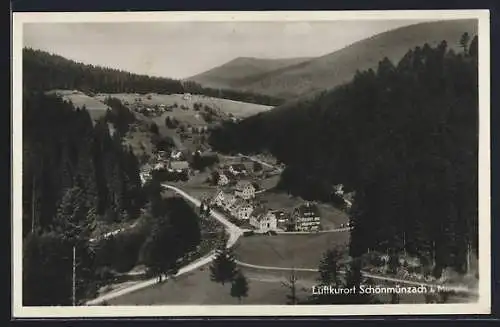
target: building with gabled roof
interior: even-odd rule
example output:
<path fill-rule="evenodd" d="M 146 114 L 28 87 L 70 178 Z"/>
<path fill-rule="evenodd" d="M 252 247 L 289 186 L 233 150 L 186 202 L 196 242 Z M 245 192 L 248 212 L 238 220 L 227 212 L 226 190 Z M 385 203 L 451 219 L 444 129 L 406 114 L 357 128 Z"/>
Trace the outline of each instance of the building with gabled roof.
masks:
<path fill-rule="evenodd" d="M 257 207 L 254 211 L 250 217 L 249 222 L 252 226 L 261 231 L 266 231 L 273 230 L 277 229 L 277 219 L 275 214 L 273 210 L 269 210 L 262 207 Z"/>
<path fill-rule="evenodd" d="M 229 165 L 229 171 L 233 174 L 237 176 L 242 175 L 246 175 L 247 173 L 247 169 L 245 165 L 241 163 L 237 163 Z"/>
<path fill-rule="evenodd" d="M 241 180 L 237 182 L 235 186 L 234 191 L 235 196 L 248 200 L 254 198 L 255 196 L 255 192 L 256 190 L 254 185 L 249 181 L 247 181 Z"/>
<path fill-rule="evenodd" d="M 248 201 L 241 199 L 237 199 L 234 203 L 231 208 L 231 214 L 236 218 L 240 220 L 249 220 L 253 211 L 254 211 L 254 205 Z"/>

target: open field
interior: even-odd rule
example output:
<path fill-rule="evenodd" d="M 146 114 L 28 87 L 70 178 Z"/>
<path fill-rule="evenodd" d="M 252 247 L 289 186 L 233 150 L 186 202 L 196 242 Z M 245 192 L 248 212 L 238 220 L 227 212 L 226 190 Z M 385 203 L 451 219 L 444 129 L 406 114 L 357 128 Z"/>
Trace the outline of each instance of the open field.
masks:
<path fill-rule="evenodd" d="M 212 282 L 209 275 L 209 266 L 208 265 L 174 279 L 109 300 L 107 305 L 238 305 L 238 300 L 230 296 L 230 284 L 223 285 Z M 248 297 L 243 299 L 241 304 L 246 305 L 281 305 L 286 304 L 287 296 L 291 291 L 281 284 L 290 277 L 290 272 L 272 271 L 267 271 L 255 269 L 243 268 L 243 272 L 248 281 L 249 287 Z M 297 297 L 300 301 L 306 300 L 312 293 L 312 286 L 317 285 L 315 273 L 308 273 L 296 272 L 297 281 L 296 285 Z M 425 303 L 424 295 L 401 295 L 400 303 L 412 304 Z M 471 300 L 465 297 L 457 296 L 450 296 L 448 303 L 465 303 Z M 376 297 L 384 303 L 390 303 L 390 295 L 380 295 Z M 393 286 L 388 284 L 379 284 L 383 286 Z M 123 283 L 119 288 L 126 287 Z"/>
<path fill-rule="evenodd" d="M 258 183 L 261 189 L 265 189 L 268 190 L 274 188 L 278 183 L 280 179 L 280 175 L 276 175 L 263 179 L 259 180 L 259 182 Z"/>
<path fill-rule="evenodd" d="M 273 236 L 261 235 L 257 235 L 240 238 L 235 247 L 235 252 L 237 259 L 243 262 L 256 265 L 280 267 L 291 268 L 290 267 L 315 269 L 317 268 L 324 253 L 327 249 L 336 246 L 343 246 L 347 249 L 349 238 L 349 232 L 340 232 L 336 233 L 292 234 L 281 234 Z"/>
<path fill-rule="evenodd" d="M 168 304 L 179 305 L 223 305 L 238 304 L 238 300 L 230 296 L 230 284 L 223 285 L 210 281 L 209 265 L 169 281 L 141 290 L 131 293 L 109 301 L 108 305 L 164 305 Z M 287 289 L 281 285 L 281 279 L 271 276 L 254 275 L 248 274 L 244 270 L 244 273 L 248 279 L 249 288 L 248 297 L 242 300 L 242 304 L 286 304 L 286 299 Z M 299 296 L 306 296 L 307 292 L 301 289 L 298 289 Z"/>
<path fill-rule="evenodd" d="M 303 203 L 303 200 L 297 197 L 290 196 L 286 193 L 275 191 L 270 191 L 262 193 L 256 195 L 256 199 L 264 204 L 267 208 L 272 209 L 280 209 L 291 210 L 295 207 Z"/>
<path fill-rule="evenodd" d="M 56 94 L 60 96 L 64 99 L 72 102 L 75 107 L 81 107 L 85 106 L 93 120 L 96 120 L 105 115 L 106 111 L 109 107 L 99 100 L 95 98 L 88 96 L 82 92 L 70 90 L 54 90 L 47 93 L 52 94 Z"/>
<path fill-rule="evenodd" d="M 130 104 L 134 103 L 136 98 L 140 98 L 143 104 L 152 106 L 163 104 L 167 106 L 177 103 L 178 107 L 174 109 L 174 111 L 169 113 L 185 111 L 178 108 L 183 105 L 189 108 L 189 110 L 185 110 L 192 115 L 193 104 L 197 102 L 225 113 L 234 115 L 236 117 L 246 117 L 265 111 L 272 109 L 274 107 L 268 106 L 219 98 L 215 98 L 202 95 L 193 95 L 189 98 L 185 99 L 182 94 L 157 94 L 153 93 L 145 95 L 141 95 L 129 93 L 119 93 L 115 94 L 99 94 L 95 97 L 100 100 L 104 100 L 107 96 L 111 96 L 127 102 Z"/>
<path fill-rule="evenodd" d="M 317 205 L 321 216 L 321 220 L 322 228 L 325 230 L 340 228 L 340 225 L 348 223 L 349 219 L 349 215 L 345 212 L 329 204 L 322 203 L 318 203 Z"/>

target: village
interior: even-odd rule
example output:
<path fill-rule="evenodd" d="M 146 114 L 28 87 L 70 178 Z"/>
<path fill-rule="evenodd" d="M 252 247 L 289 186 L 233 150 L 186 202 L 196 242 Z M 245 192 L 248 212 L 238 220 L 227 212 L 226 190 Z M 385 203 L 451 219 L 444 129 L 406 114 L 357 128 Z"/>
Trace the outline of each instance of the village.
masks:
<path fill-rule="evenodd" d="M 321 214 L 316 202 L 304 201 L 292 207 L 263 201 L 260 195 L 270 190 L 263 186 L 265 181 L 271 178 L 278 180 L 282 169 L 277 166 L 265 166 L 246 157 L 232 158 L 231 162 L 220 162 L 214 159 L 210 170 L 201 172 L 193 167 L 194 158 L 205 158 L 209 156 L 218 156 L 212 153 L 197 151 L 191 153 L 175 149 L 168 153 L 164 151 L 158 151 L 150 162 L 145 164 L 141 168 L 140 175 L 143 185 L 156 174 L 161 181 L 176 183 L 181 187 L 189 181 L 194 179 L 201 180 L 210 185 L 207 192 L 200 196 L 202 203 L 200 211 L 204 212 L 213 209 L 225 214 L 236 225 L 251 231 L 245 235 L 256 233 L 272 235 L 287 232 L 297 232 L 310 233 L 324 230 Z M 344 194 L 342 185 L 336 185 L 335 193 L 344 198 L 348 209 L 351 204 L 352 194 Z M 337 228 L 349 228 L 349 222 L 338 224 Z"/>

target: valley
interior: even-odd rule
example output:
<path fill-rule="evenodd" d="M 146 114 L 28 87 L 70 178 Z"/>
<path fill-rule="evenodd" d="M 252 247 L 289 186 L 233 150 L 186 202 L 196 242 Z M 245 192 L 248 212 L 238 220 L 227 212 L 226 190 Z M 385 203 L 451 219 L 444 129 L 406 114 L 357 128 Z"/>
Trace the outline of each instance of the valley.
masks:
<path fill-rule="evenodd" d="M 29 304 L 74 305 L 245 304 L 341 304 L 456 303 L 476 301 L 478 281 L 477 146 L 477 27 L 474 21 L 458 20 L 406 26 L 362 40 L 324 56 L 277 59 L 239 57 L 223 65 L 182 80 L 146 76 L 76 62 L 41 51 L 26 48 L 24 120 L 23 203 L 23 235 L 25 242 L 27 296 Z M 446 285 L 452 290 L 428 296 L 366 296 L 327 297 L 311 294 L 312 285 L 320 284 L 347 287 L 365 285 Z M 58 291 L 50 295 L 40 279 L 56 281 Z M 237 276 L 241 284 L 240 293 L 234 295 Z M 68 260 L 71 248 L 80 252 Z M 48 260 L 38 258 L 44 252 Z"/>

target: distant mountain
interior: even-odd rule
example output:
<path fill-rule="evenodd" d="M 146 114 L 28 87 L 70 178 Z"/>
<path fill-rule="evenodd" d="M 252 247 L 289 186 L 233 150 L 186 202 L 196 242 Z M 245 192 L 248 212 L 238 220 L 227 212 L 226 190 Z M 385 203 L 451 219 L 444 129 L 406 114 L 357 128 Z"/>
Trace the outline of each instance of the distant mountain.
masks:
<path fill-rule="evenodd" d="M 379 61 L 386 57 L 394 63 L 398 62 L 409 49 L 426 43 L 431 46 L 435 46 L 445 39 L 448 43 L 448 48 L 458 51 L 460 47 L 458 40 L 463 33 L 467 32 L 471 35 L 477 34 L 477 20 L 453 20 L 422 23 L 408 26 L 392 30 L 355 43 L 332 53 L 316 58 L 281 67 L 267 72 L 263 68 L 261 73 L 249 75 L 248 70 L 254 69 L 250 63 L 261 64 L 257 61 L 238 59 L 201 75 L 198 81 L 203 84 L 203 75 L 208 76 L 213 81 L 219 79 L 225 81 L 228 77 L 246 75 L 245 77 L 231 80 L 231 87 L 249 92 L 268 95 L 287 99 L 299 97 L 313 92 L 336 87 L 351 80 L 357 71 L 372 68 L 376 68 Z M 234 70 L 239 70 L 241 66 L 241 75 L 236 74 Z M 224 70 L 226 65 L 230 68 Z M 220 71 L 221 75 L 217 75 Z"/>
<path fill-rule="evenodd" d="M 346 191 L 354 191 L 355 195 L 350 214 L 353 229 L 350 235 L 350 255 L 355 258 L 372 251 L 383 253 L 407 253 L 418 257 L 432 270 L 435 277 L 439 278 L 443 268 L 450 267 L 460 273 L 470 272 L 467 258 L 477 254 L 478 234 L 477 223 L 478 83 L 478 37 L 474 34 L 462 37 L 459 32 L 456 38 L 431 47 L 427 43 L 407 48 L 401 60 L 393 64 L 389 59 L 382 59 L 375 68 L 357 71 L 352 80 L 331 90 L 289 102 L 272 110 L 249 117 L 238 123 L 226 123 L 213 131 L 209 140 L 213 150 L 230 154 L 242 153 L 251 154 L 269 152 L 287 166 L 281 175 L 277 188 L 289 194 L 299 196 L 307 200 L 343 204 L 334 193 L 334 185 L 343 184 Z M 432 31 L 439 35 L 450 35 L 453 27 L 438 24 Z M 415 34 L 406 34 L 409 39 L 416 40 Z M 459 42 L 463 44 L 463 49 L 455 50 Z M 427 36 L 428 41 L 439 36 Z M 340 57 L 346 63 L 348 58 Z"/>
<path fill-rule="evenodd" d="M 268 73 L 286 67 L 295 65 L 309 60 L 313 58 L 294 58 L 272 59 L 266 59 L 246 57 L 239 57 L 224 64 L 197 75 L 188 78 L 188 80 L 194 81 L 208 87 L 224 88 L 233 87 L 238 87 L 238 85 L 245 83 L 247 78 L 258 77 L 265 73 Z"/>

